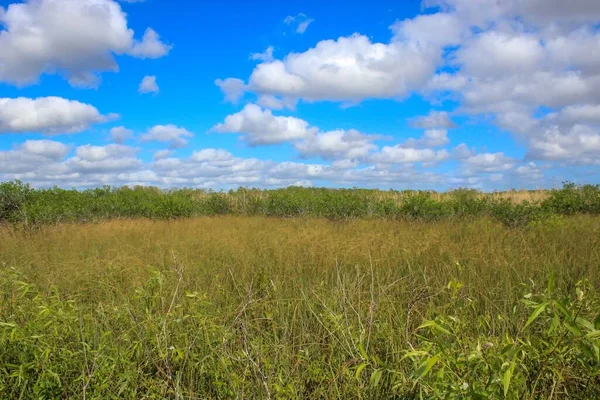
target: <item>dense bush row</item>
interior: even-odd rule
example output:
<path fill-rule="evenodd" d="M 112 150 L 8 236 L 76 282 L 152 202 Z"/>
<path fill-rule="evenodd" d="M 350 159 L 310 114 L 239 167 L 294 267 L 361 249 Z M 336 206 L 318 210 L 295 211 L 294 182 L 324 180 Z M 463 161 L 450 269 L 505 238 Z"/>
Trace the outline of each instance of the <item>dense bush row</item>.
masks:
<path fill-rule="evenodd" d="M 225 193 L 190 189 L 181 189 L 164 191 L 154 187 L 106 187 L 81 191 L 56 188 L 44 189 L 33 189 L 28 185 L 17 181 L 0 183 L 0 222 L 35 224 L 94 221 L 115 218 L 143 218 L 164 219 L 210 215 L 257 215 L 279 217 L 311 217 L 341 220 L 362 217 L 373 217 L 390 219 L 435 220 L 445 218 L 469 216 L 490 216 L 510 226 L 521 226 L 548 216 L 579 214 L 583 213 L 600 214 L 600 185 L 577 186 L 570 183 L 565 184 L 562 189 L 549 191 L 545 199 L 537 201 L 519 201 L 466 189 L 459 189 L 443 195 L 424 191 L 383 191 L 356 189 L 333 189 L 292 187 L 278 190 L 239 189 Z"/>

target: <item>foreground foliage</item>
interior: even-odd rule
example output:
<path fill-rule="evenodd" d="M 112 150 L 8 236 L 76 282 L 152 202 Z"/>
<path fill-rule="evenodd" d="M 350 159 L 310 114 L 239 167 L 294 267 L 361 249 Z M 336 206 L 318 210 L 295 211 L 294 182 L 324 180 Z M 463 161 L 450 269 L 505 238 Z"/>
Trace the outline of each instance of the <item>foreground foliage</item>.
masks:
<path fill-rule="evenodd" d="M 119 188 L 107 187 L 81 191 L 56 188 L 36 189 L 17 181 L 0 183 L 0 222 L 19 223 L 36 226 L 42 224 L 66 222 L 85 222 L 129 218 L 173 219 L 200 216 L 229 215 L 326 218 L 332 220 L 345 220 L 357 218 L 372 218 L 414 220 L 425 221 L 471 217 L 491 217 L 511 227 L 522 226 L 558 215 L 589 214 L 600 214 L 600 186 L 589 185 L 577 186 L 568 182 L 562 189 L 543 192 L 511 192 L 487 194 L 468 189 L 460 189 L 444 194 L 422 191 L 385 191 L 354 189 L 327 189 L 294 187 L 276 190 L 240 189 L 226 193 L 187 189 L 165 191 L 152 187 Z"/>
<path fill-rule="evenodd" d="M 600 393 L 600 258 L 600 217 L 573 216 L 537 222 L 525 228 L 508 228 L 492 220 L 426 222 L 289 220 L 239 217 L 203 218 L 173 221 L 113 221 L 100 224 L 47 226 L 35 231 L 0 229 L 0 398 L 186 398 L 374 398 L 485 399 L 561 398 L 590 399 Z"/>

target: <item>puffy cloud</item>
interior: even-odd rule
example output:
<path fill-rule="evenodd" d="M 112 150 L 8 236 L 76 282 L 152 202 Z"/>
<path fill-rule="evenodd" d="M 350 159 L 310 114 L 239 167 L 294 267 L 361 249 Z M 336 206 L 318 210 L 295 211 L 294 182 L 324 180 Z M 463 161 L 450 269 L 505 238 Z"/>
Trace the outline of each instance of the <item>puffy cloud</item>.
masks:
<path fill-rule="evenodd" d="M 68 171 L 90 174 L 112 172 L 132 171 L 137 169 L 142 165 L 142 161 L 134 157 L 137 149 L 122 145 L 115 144 L 111 144 L 106 146 L 97 146 L 87 145 L 81 146 L 76 149 L 75 156 L 65 161 L 64 165 Z"/>
<path fill-rule="evenodd" d="M 482 153 L 473 155 L 463 160 L 463 165 L 468 173 L 468 174 L 475 175 L 482 173 L 499 172 L 508 170 L 516 164 L 516 160 L 506 156 L 501 152 L 496 153 Z"/>
<path fill-rule="evenodd" d="M 382 139 L 382 137 L 377 135 L 366 135 L 354 130 L 333 130 L 335 131 L 324 132 L 316 134 L 302 141 L 297 142 L 295 146 L 302 156 L 306 157 L 313 156 L 318 156 L 330 160 L 346 159 L 350 160 L 355 159 L 364 159 L 372 152 L 378 149 L 378 146 L 373 143 L 374 140 Z"/>
<path fill-rule="evenodd" d="M 414 128 L 429 129 L 448 129 L 455 128 L 456 126 L 449 116 L 447 112 L 443 111 L 438 111 L 432 110 L 428 115 L 416 117 L 409 120 L 409 124 Z"/>
<path fill-rule="evenodd" d="M 141 42 L 136 41 L 129 52 L 130 55 L 137 58 L 145 59 L 147 58 L 154 59 L 162 57 L 168 54 L 173 47 L 160 41 L 160 37 L 157 32 L 150 28 L 147 28 L 144 34 Z"/>
<path fill-rule="evenodd" d="M 427 148 L 440 147 L 444 146 L 450 142 L 449 138 L 447 136 L 447 130 L 443 129 L 427 129 L 421 138 L 417 139 L 412 138 L 407 140 L 402 146 L 408 148 Z"/>
<path fill-rule="evenodd" d="M 138 91 L 141 93 L 158 93 L 159 91 L 159 87 L 156 81 L 156 76 L 145 76 L 140 83 Z"/>
<path fill-rule="evenodd" d="M 188 138 L 194 137 L 192 133 L 185 129 L 171 124 L 167 125 L 157 125 L 149 129 L 146 134 L 141 136 L 141 141 L 155 141 L 169 143 L 169 147 L 172 149 L 184 147 L 189 143 Z"/>
<path fill-rule="evenodd" d="M 218 124 L 212 128 L 213 131 L 221 133 L 237 133 L 246 134 L 245 138 L 251 146 L 273 144 L 296 140 L 310 137 L 316 132 L 316 128 L 311 128 L 306 121 L 293 117 L 274 116 L 270 110 L 263 110 L 259 106 L 252 104 L 248 104 L 238 113 L 227 116 L 224 122 Z"/>
<path fill-rule="evenodd" d="M 133 137 L 133 131 L 124 127 L 125 126 L 119 126 L 117 127 L 113 127 L 110 131 L 110 135 L 113 140 L 114 141 L 119 144 L 121 144 L 130 138 Z"/>
<path fill-rule="evenodd" d="M 532 34 L 516 33 L 509 34 L 496 31 L 490 31 L 477 36 L 462 46 L 456 53 L 456 62 L 462 66 L 462 70 L 468 74 L 493 78 L 498 76 L 530 73 L 538 70 L 544 59 L 544 50 L 539 38 Z"/>
<path fill-rule="evenodd" d="M 153 160 L 159 160 L 164 159 L 169 157 L 173 154 L 173 150 L 164 149 L 162 150 L 156 151 L 153 156 Z"/>
<path fill-rule="evenodd" d="M 568 124 L 587 123 L 596 125 L 600 124 L 600 104 L 581 104 L 577 105 L 572 105 L 564 108 L 558 112 L 547 115 L 545 119 L 558 124 Z"/>
<path fill-rule="evenodd" d="M 572 0 L 568 2 L 561 0 L 506 0 L 502 1 L 492 0 L 481 0 L 477 1 L 465 0 L 425 0 L 424 4 L 429 7 L 441 6 L 443 10 L 453 12 L 466 23 L 485 27 L 501 18 L 519 18 L 535 26 L 542 27 L 559 23 L 570 25 L 574 23 L 592 23 L 600 20 L 600 5 L 594 0 Z"/>
<path fill-rule="evenodd" d="M 48 140 L 43 140 L 39 141 L 33 140 L 29 140 L 8 151 L 0 151 L 0 165 L 2 165 L 2 170 L 0 173 L 0 178 L 8 179 L 12 179 L 20 174 L 35 172 L 42 174 L 48 174 L 52 169 L 47 167 L 55 165 L 57 161 L 61 159 L 69 153 L 70 148 L 62 143 Z"/>
<path fill-rule="evenodd" d="M 466 31 L 465 27 L 462 22 L 454 15 L 441 13 L 420 15 L 412 19 L 406 19 L 402 21 L 398 21 L 390 27 L 395 35 L 395 40 L 408 40 L 418 45 L 425 46 L 432 44 L 438 46 L 445 46 L 458 44 Z"/>
<path fill-rule="evenodd" d="M 10 4 L 6 9 L 0 8 L 0 26 L 4 26 L 5 30 L 0 30 L 0 81 L 20 85 L 35 84 L 42 74 L 62 74 L 73 86 L 97 86 L 99 79 L 97 73 L 105 71 L 118 71 L 118 66 L 113 56 L 129 53 L 139 57 L 157 57 L 165 54 L 165 45 L 158 40 L 158 35 L 152 30 L 147 30 L 142 42 L 134 42 L 134 31 L 128 28 L 126 16 L 118 3 L 112 0 L 28 0 L 22 3 Z"/>
<path fill-rule="evenodd" d="M 288 54 L 283 60 L 276 60 L 259 64 L 250 75 L 249 89 L 264 94 L 268 94 L 294 98 L 302 98 L 310 101 L 327 100 L 358 102 L 367 98 L 388 98 L 405 96 L 425 83 L 435 71 L 437 63 L 441 58 L 441 51 L 439 47 L 430 45 L 419 46 L 407 41 L 395 41 L 389 44 L 372 43 L 366 36 L 355 34 L 349 37 L 341 37 L 337 40 L 324 40 L 305 52 Z"/>
<path fill-rule="evenodd" d="M 224 94 L 226 99 L 232 103 L 237 103 L 244 94 L 246 90 L 246 86 L 245 82 L 239 79 L 235 78 L 228 78 L 224 80 L 218 79 L 215 80 L 215 84 L 221 89 Z"/>
<path fill-rule="evenodd" d="M 122 145 L 116 144 L 112 144 L 105 146 L 99 146 L 85 145 L 81 146 L 76 149 L 76 155 L 79 159 L 87 161 L 102 161 L 111 158 L 116 158 L 133 155 L 136 153 L 137 149 Z"/>
<path fill-rule="evenodd" d="M 39 132 L 46 134 L 74 133 L 84 131 L 94 124 L 108 121 L 117 117 L 115 114 L 103 115 L 93 106 L 75 101 L 57 97 L 43 97 L 35 99 L 21 97 L 17 98 L 0 98 L 0 133 L 16 133 Z"/>
<path fill-rule="evenodd" d="M 530 163 L 516 167 L 513 172 L 518 178 L 530 180 L 539 180 L 543 179 L 544 175 L 541 169 L 533 162 L 528 162 Z"/>
<path fill-rule="evenodd" d="M 385 146 L 378 152 L 372 155 L 371 161 L 377 164 L 391 164 L 414 163 L 436 163 L 448 160 L 450 157 L 450 153 L 446 150 L 435 151 L 431 149 L 418 149 L 398 145 L 394 146 Z"/>
<path fill-rule="evenodd" d="M 536 159 L 550 161 L 562 161 L 577 164 L 600 164 L 600 133 L 598 129 L 586 125 L 576 124 L 568 128 L 561 128 L 555 125 L 544 128 L 539 132 L 529 137 L 529 151 L 527 157 L 531 159 Z"/>
<path fill-rule="evenodd" d="M 71 147 L 62 143 L 54 141 L 48 140 L 27 140 L 19 147 L 22 151 L 28 154 L 42 157 L 53 160 L 63 159 L 70 151 Z"/>
<path fill-rule="evenodd" d="M 297 100 L 290 98 L 279 98 L 275 96 L 269 95 L 260 95 L 256 103 L 256 104 L 264 108 L 276 110 L 288 109 L 293 110 L 296 108 Z"/>

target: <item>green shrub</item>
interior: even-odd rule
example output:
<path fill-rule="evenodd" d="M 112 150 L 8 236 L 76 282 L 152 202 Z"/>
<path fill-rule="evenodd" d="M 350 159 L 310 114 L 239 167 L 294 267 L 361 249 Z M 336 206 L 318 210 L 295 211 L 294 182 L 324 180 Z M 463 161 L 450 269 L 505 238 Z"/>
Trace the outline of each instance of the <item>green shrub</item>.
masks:
<path fill-rule="evenodd" d="M 113 218 L 139 218 L 162 219 L 187 218 L 202 215 L 258 215 L 287 218 L 300 217 L 310 217 L 340 220 L 375 217 L 379 218 L 433 221 L 454 218 L 467 218 L 489 216 L 511 227 L 526 226 L 532 222 L 556 215 L 591 214 L 600 214 L 600 186 L 588 185 L 578 186 L 567 182 L 562 189 L 550 191 L 546 200 L 533 202 L 523 201 L 518 203 L 498 195 L 489 195 L 470 189 L 458 189 L 445 194 L 422 191 L 387 192 L 361 189 L 333 189 L 292 187 L 274 190 L 240 189 L 226 193 L 189 189 L 162 190 L 152 187 L 117 188 L 108 186 L 80 191 L 57 188 L 33 189 L 28 185 L 17 181 L 0 183 L 0 222 L 11 223 L 24 223 L 34 225 L 65 222 L 85 222 L 100 221 Z"/>

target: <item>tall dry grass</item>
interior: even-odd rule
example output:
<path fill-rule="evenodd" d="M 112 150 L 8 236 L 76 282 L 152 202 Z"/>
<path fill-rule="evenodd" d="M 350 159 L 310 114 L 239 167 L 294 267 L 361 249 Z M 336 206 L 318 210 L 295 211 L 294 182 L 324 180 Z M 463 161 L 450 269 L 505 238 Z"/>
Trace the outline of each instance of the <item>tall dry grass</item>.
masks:
<path fill-rule="evenodd" d="M 576 309 L 574 317 L 594 321 L 600 284 L 600 217 L 576 216 L 545 221 L 515 230 L 488 219 L 412 223 L 404 221 L 362 220 L 335 223 L 323 220 L 234 217 L 201 218 L 173 221 L 125 220 L 91 224 L 46 226 L 35 230 L 0 229 L 0 324 L 0 398 L 65 398 L 366 398 L 437 398 L 446 392 L 457 398 L 481 396 L 519 398 L 589 398 L 600 389 L 600 364 L 580 362 L 578 346 L 563 350 L 570 333 L 560 325 L 547 336 L 545 323 L 551 324 L 555 298 Z M 528 293 L 527 301 L 554 295 L 530 327 L 524 327 L 531 315 L 530 304 L 521 302 Z M 559 323 L 568 323 L 570 317 L 560 317 Z M 442 331 L 426 331 L 439 325 Z"/>

